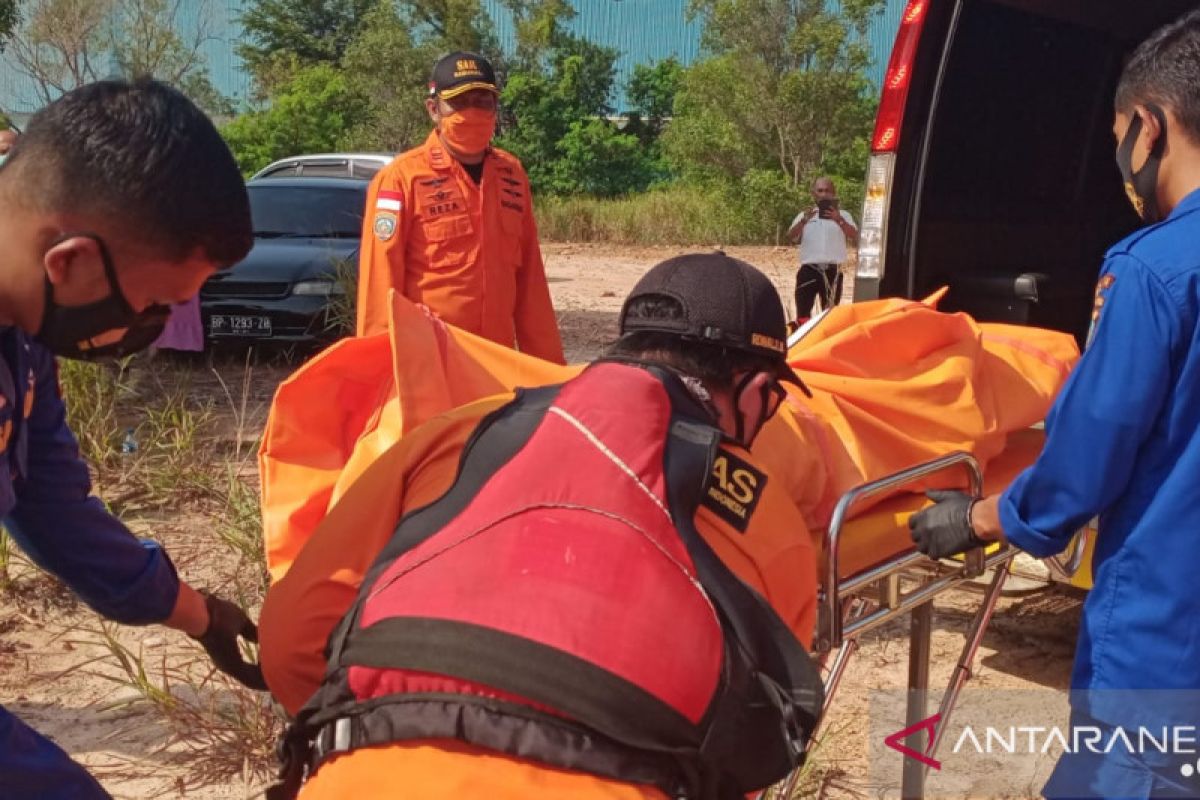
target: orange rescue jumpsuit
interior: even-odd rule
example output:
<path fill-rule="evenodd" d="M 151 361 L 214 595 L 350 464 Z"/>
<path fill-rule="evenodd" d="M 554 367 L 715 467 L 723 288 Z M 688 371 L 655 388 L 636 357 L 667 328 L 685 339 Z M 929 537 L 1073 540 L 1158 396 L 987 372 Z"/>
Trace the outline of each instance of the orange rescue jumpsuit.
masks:
<path fill-rule="evenodd" d="M 352 604 L 364 574 L 392 534 L 403 513 L 438 499 L 455 480 L 460 453 L 472 431 L 486 414 L 512 399 L 511 393 L 480 400 L 428 420 L 390 447 L 362 474 L 320 524 L 284 577 L 270 588 L 260 619 L 261 661 L 271 692 L 294 715 L 321 683 L 325 669 L 324 648 L 331 631 Z M 426 740 L 363 749 L 341 755 L 323 765 L 304 787 L 301 800 L 352 797 L 363 800 L 401 796 L 427 798 L 487 797 L 491 800 L 568 797 L 583 800 L 667 800 L 659 790 L 550 767 L 452 741 Z M 781 485 L 768 481 L 745 450 L 726 446 L 715 463 L 710 501 L 697 510 L 697 529 L 737 575 L 763 594 L 806 647 L 811 642 L 815 620 L 817 574 L 816 555 L 802 516 Z"/>
<path fill-rule="evenodd" d="M 520 163 L 513 155 L 493 148 L 486 153 L 480 185 L 476 185 L 458 162 L 447 154 L 434 131 L 422 146 L 403 153 L 376 175 L 368 192 L 359 264 L 357 335 L 364 336 L 387 330 L 389 288 L 394 288 L 414 302 L 425 305 L 446 322 L 490 340 L 552 362 L 564 363 L 563 352 L 540 251 L 528 180 Z"/>

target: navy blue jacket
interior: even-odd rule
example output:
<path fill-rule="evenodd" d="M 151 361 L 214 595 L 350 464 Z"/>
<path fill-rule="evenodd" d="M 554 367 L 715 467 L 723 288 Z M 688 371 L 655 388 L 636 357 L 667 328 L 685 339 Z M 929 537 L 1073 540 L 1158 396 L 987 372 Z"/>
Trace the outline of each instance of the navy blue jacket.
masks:
<path fill-rule="evenodd" d="M 1132 696 L 1106 690 L 1200 690 L 1200 469 L 1200 201 L 1200 191 L 1190 193 L 1164 222 L 1141 229 L 1111 249 L 1101 268 L 1088 347 L 1046 419 L 1047 441 L 1042 455 L 1000 498 L 1000 520 L 1010 542 L 1037 556 L 1060 552 L 1076 530 L 1098 515 L 1099 527 L 1093 566 L 1094 586 L 1086 600 L 1072 678 L 1073 702 L 1095 718 L 1114 724 L 1162 724 L 1162 714 L 1191 718 L 1198 707 L 1179 696 L 1150 704 L 1151 694 Z"/>
<path fill-rule="evenodd" d="M 31 560 L 66 583 L 84 602 L 105 617 L 127 624 L 145 624 L 163 621 L 173 610 L 180 584 L 169 557 L 157 542 L 139 539 L 107 511 L 99 499 L 90 495 L 91 485 L 87 468 L 80 456 L 77 441 L 67 427 L 54 358 L 45 348 L 16 328 L 0 328 L 0 514 L 8 531 Z"/>

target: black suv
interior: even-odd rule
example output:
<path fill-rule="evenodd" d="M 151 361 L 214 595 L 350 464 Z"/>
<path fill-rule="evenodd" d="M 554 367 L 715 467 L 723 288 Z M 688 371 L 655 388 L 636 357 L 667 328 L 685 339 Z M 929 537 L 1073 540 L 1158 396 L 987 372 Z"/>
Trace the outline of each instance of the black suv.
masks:
<path fill-rule="evenodd" d="M 1072 332 L 1082 341 L 1088 327 L 1096 276 L 1105 250 L 1140 224 L 1125 196 L 1114 158 L 1113 95 L 1125 56 L 1152 31 L 1198 5 L 1189 0 L 909 0 L 884 81 L 870 163 L 854 298 L 889 296 L 921 297 L 942 285 L 951 287 L 942 309 L 965 311 L 983 320 L 1027 323 Z"/>
<path fill-rule="evenodd" d="M 353 320 L 345 319 L 351 306 L 346 295 L 356 271 L 368 181 L 362 178 L 271 178 L 252 180 L 247 184 L 255 237 L 254 247 L 243 261 L 207 280 L 200 292 L 202 317 L 207 338 L 214 343 L 255 340 L 286 343 L 318 344 L 338 337 Z"/>

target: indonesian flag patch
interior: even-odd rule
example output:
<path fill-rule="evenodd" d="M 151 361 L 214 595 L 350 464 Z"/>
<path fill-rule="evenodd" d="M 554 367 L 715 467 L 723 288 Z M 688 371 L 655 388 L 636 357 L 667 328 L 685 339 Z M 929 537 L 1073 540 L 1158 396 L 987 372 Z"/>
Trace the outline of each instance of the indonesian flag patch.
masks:
<path fill-rule="evenodd" d="M 397 214 L 402 210 L 403 204 L 403 196 L 400 192 L 385 190 L 379 190 L 376 202 L 376 211 L 382 211 L 391 212 Z"/>

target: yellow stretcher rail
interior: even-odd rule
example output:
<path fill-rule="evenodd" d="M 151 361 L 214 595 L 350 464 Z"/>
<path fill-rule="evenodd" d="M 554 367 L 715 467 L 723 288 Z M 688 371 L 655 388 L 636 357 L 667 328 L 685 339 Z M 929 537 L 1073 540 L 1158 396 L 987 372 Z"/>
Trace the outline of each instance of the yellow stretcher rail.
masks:
<path fill-rule="evenodd" d="M 960 558 L 932 561 L 913 548 L 907 524 L 908 517 L 927 503 L 910 491 L 929 479 L 953 471 L 965 472 L 970 492 L 977 494 L 1002 490 L 1041 450 L 1042 432 L 1030 430 L 1012 434 L 1005 452 L 990 463 L 986 481 L 974 456 L 960 451 L 853 488 L 840 498 L 824 536 L 818 619 L 814 650 L 825 672 L 826 698 L 822 722 L 827 714 L 860 635 L 899 616 L 910 614 L 908 701 L 905 718 L 910 726 L 927 718 L 933 599 L 940 595 L 991 570 L 994 574 L 968 631 L 959 661 L 938 705 L 942 720 L 937 731 L 945 730 L 963 685 L 971 675 L 974 658 L 995 610 L 1016 551 L 1002 544 L 975 550 Z M 1081 531 L 1063 556 L 1047 561 L 1054 579 L 1084 588 L 1090 588 L 1090 561 L 1095 532 Z M 905 759 L 901 794 L 906 799 L 923 797 L 926 767 L 914 759 Z M 777 788 L 776 797 L 791 798 L 799 779 L 799 770 Z M 934 757 L 939 743 L 937 736 L 927 750 L 922 742 L 916 747 Z M 856 517 L 856 510 L 875 502 L 869 511 Z"/>

